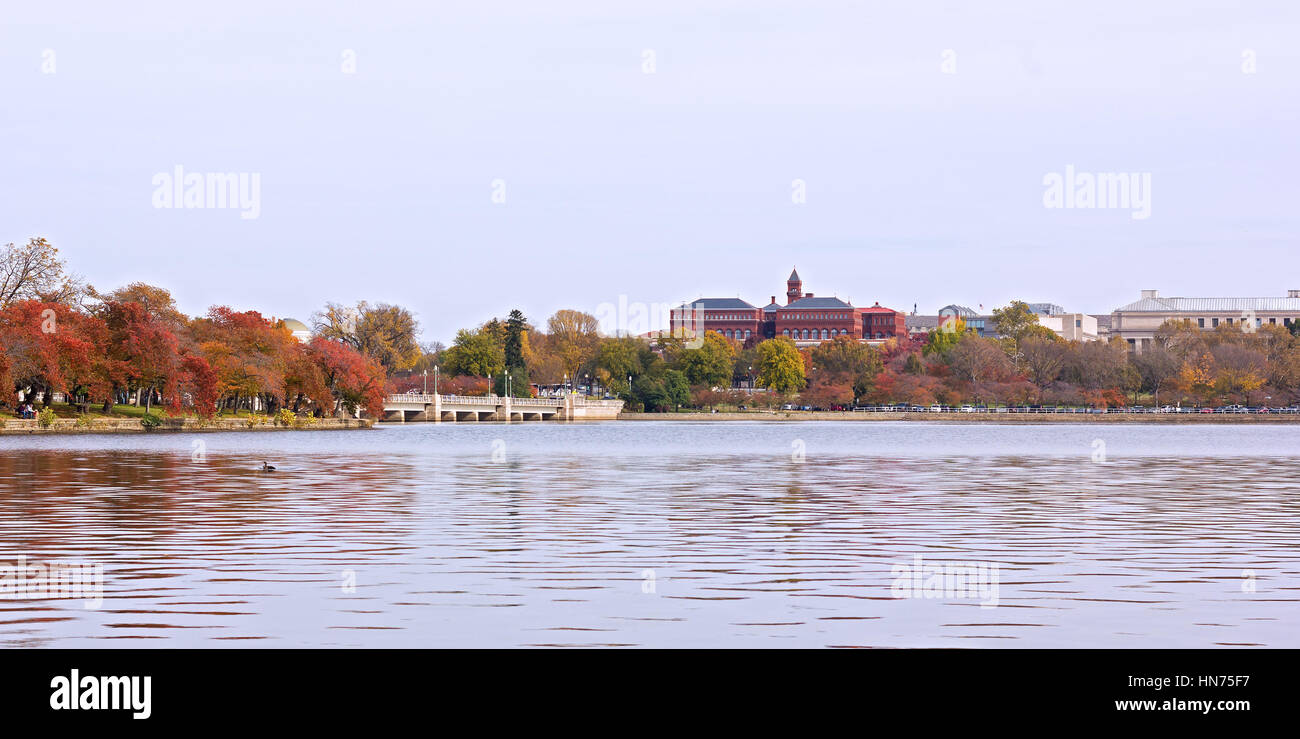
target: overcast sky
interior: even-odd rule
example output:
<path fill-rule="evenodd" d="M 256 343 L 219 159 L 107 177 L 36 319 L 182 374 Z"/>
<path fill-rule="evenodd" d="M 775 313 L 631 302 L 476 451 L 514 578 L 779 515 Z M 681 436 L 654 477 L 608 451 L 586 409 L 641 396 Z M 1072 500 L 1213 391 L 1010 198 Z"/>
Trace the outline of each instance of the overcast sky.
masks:
<path fill-rule="evenodd" d="M 701 296 L 736 296 L 764 305 L 796 264 L 808 291 L 929 314 L 952 302 L 991 308 L 1016 297 L 1099 314 L 1136 299 L 1144 287 L 1185 296 L 1281 296 L 1300 281 L 1300 3 L 1102 0 L 999 2 L 682 2 L 258 2 L 8 2 L 0 19 L 0 242 L 49 237 L 76 270 L 101 289 L 139 280 L 168 287 L 191 315 L 217 303 L 305 320 L 326 301 L 392 301 L 415 310 L 429 340 L 449 341 L 455 329 L 519 308 L 538 323 L 563 306 L 595 312 L 603 302 L 663 303 Z M 154 176 L 180 165 L 188 172 L 241 172 L 260 177 L 259 217 L 242 219 L 238 209 L 156 209 Z M 1132 209 L 1048 209 L 1043 178 L 1069 166 L 1080 172 L 1150 174 L 1150 216 L 1134 219 Z M 806 202 L 795 202 L 795 179 L 806 184 Z"/>

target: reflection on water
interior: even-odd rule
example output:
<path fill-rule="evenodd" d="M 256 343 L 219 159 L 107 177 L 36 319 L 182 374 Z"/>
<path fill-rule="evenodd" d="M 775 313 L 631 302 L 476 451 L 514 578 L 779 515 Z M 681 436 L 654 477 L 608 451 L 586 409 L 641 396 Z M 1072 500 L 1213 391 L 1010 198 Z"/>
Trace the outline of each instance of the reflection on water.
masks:
<path fill-rule="evenodd" d="M 514 646 L 531 645 L 748 646 L 1300 646 L 1300 462 L 1294 458 L 1300 426 L 1004 426 L 903 423 L 623 423 L 388 426 L 374 431 L 0 438 L 0 561 L 84 562 L 104 565 L 104 602 L 97 611 L 70 599 L 0 600 L 0 643 L 9 646 Z M 971 597 L 895 598 L 891 570 L 920 554 L 928 561 L 997 564 L 999 605 L 987 609 Z M 264 459 L 281 468 L 272 474 L 257 471 Z M 1107 462 L 1092 461 L 1100 437 Z"/>

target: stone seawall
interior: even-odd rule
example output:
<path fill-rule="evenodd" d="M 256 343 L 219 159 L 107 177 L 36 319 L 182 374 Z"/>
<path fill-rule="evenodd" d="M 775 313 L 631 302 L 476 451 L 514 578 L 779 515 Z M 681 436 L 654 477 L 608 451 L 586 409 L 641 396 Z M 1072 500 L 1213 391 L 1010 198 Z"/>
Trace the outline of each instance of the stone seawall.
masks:
<path fill-rule="evenodd" d="M 878 412 L 826 412 L 788 411 L 756 412 L 703 413 L 621 413 L 618 420 L 641 421 L 873 421 L 907 422 L 1032 424 L 1071 423 L 1189 424 L 1215 424 L 1300 423 L 1300 414 L 1186 414 L 1164 413 L 1142 414 L 1032 414 L 986 413 Z"/>
<path fill-rule="evenodd" d="M 0 435 L 92 434 L 115 433 L 158 433 L 179 432 L 196 433 L 230 431 L 283 431 L 306 430 L 334 430 L 370 428 L 375 424 L 371 419 L 335 418 L 312 419 L 300 425 L 282 426 L 269 419 L 257 419 L 251 422 L 246 418 L 216 418 L 204 421 L 194 418 L 167 418 L 163 417 L 160 425 L 151 431 L 145 429 L 137 418 L 99 418 L 82 425 L 77 419 L 56 419 L 51 427 L 41 428 L 36 419 L 7 419 L 0 423 Z"/>

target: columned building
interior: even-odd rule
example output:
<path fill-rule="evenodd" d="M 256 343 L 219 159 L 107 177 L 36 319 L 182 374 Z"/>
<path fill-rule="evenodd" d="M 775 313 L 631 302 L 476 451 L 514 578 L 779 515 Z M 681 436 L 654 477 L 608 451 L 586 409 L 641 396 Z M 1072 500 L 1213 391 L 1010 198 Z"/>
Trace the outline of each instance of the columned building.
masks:
<path fill-rule="evenodd" d="M 1160 297 L 1157 290 L 1143 290 L 1139 300 L 1116 309 L 1111 314 L 1109 335 L 1123 338 L 1132 350 L 1139 351 L 1150 346 L 1159 327 L 1167 320 L 1190 320 L 1194 326 L 1211 331 L 1221 325 L 1237 326 L 1247 330 L 1255 330 L 1266 325 L 1288 326 L 1300 319 L 1300 290 L 1289 290 L 1286 297 L 1228 298 L 1206 298 Z"/>

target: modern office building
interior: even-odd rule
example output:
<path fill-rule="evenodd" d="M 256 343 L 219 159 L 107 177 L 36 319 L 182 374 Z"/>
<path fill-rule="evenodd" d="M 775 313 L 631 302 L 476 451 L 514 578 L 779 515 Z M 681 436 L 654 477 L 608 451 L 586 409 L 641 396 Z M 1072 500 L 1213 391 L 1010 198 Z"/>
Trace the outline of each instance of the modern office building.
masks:
<path fill-rule="evenodd" d="M 1063 339 L 1073 341 L 1095 341 L 1099 339 L 1099 330 L 1097 318 L 1091 315 L 1079 313 L 1067 313 L 1061 312 L 1056 314 L 1048 314 L 1038 313 L 1038 319 L 1040 324 L 1050 329 Z"/>

